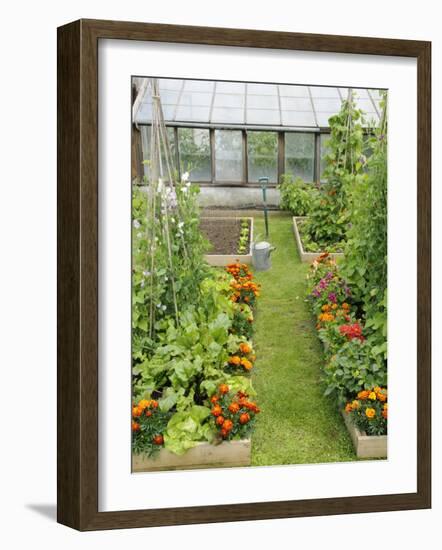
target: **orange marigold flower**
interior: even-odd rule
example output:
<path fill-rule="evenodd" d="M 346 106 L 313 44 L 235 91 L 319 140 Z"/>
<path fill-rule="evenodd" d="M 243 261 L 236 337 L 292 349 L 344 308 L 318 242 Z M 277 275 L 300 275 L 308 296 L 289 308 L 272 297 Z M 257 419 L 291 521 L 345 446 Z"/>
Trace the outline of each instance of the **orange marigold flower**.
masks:
<path fill-rule="evenodd" d="M 229 411 L 235 414 L 236 413 L 240 410 L 240 407 L 238 403 L 237 402 L 233 402 L 228 406 Z"/>
<path fill-rule="evenodd" d="M 239 347 L 240 347 L 240 351 L 244 354 L 247 354 L 251 352 L 251 348 L 249 344 L 245 342 L 242 342 Z"/>
<path fill-rule="evenodd" d="M 221 415 L 222 414 L 222 410 L 221 406 L 217 405 L 216 405 L 212 408 L 211 413 L 212 415 L 216 417 Z"/>
<path fill-rule="evenodd" d="M 226 419 L 223 424 L 222 427 L 224 430 L 229 431 L 233 428 L 233 422 L 231 420 L 227 419 Z"/>
<path fill-rule="evenodd" d="M 250 421 L 250 415 L 247 413 L 242 413 L 240 416 L 239 420 L 240 424 L 244 425 Z"/>
<path fill-rule="evenodd" d="M 374 408 L 366 408 L 365 413 L 366 417 L 370 419 L 374 418 L 376 416 L 376 412 Z"/>
<path fill-rule="evenodd" d="M 165 442 L 164 441 L 163 435 L 159 434 L 158 434 L 153 437 L 153 443 L 157 445 L 161 445 Z"/>
<path fill-rule="evenodd" d="M 345 411 L 346 413 L 350 413 L 353 410 L 352 405 L 351 403 L 347 403 L 345 406 Z"/>
<path fill-rule="evenodd" d="M 215 405 L 218 402 L 219 398 L 218 396 L 214 395 L 210 398 L 211 403 Z"/>
<path fill-rule="evenodd" d="M 338 307 L 338 305 L 336 304 L 334 304 L 331 306 L 333 310 L 336 310 Z"/>
<path fill-rule="evenodd" d="M 140 424 L 138 422 L 132 421 L 131 427 L 133 432 L 138 432 L 140 429 Z"/>
<path fill-rule="evenodd" d="M 236 366 L 240 365 L 241 361 L 241 358 L 239 356 L 235 355 L 236 356 L 231 356 L 229 359 L 229 363 L 234 365 Z"/>
<path fill-rule="evenodd" d="M 143 413 L 143 409 L 137 406 L 136 406 L 132 408 L 132 416 L 135 417 L 139 417 Z"/>
<path fill-rule="evenodd" d="M 358 409 L 360 404 L 358 400 L 353 400 L 351 404 L 353 410 L 354 410 Z"/>
<path fill-rule="evenodd" d="M 322 311 L 325 312 L 329 311 L 330 309 L 330 305 L 326 304 L 324 304 L 321 308 Z"/>
<path fill-rule="evenodd" d="M 367 390 L 361 390 L 357 395 L 358 399 L 362 400 L 366 400 L 368 397 L 370 392 Z"/>
<path fill-rule="evenodd" d="M 150 403 L 150 406 L 155 409 L 158 408 L 159 405 L 157 401 L 156 400 L 152 400 Z"/>
<path fill-rule="evenodd" d="M 350 307 L 348 303 L 344 302 L 343 304 L 342 302 L 342 308 L 346 310 L 348 310 Z"/>
<path fill-rule="evenodd" d="M 220 384 L 219 388 L 218 389 L 220 394 L 225 394 L 229 392 L 229 386 L 226 384 Z"/>
<path fill-rule="evenodd" d="M 241 365 L 248 371 L 252 369 L 253 365 L 250 361 L 244 358 L 242 359 L 241 360 Z"/>
<path fill-rule="evenodd" d="M 218 416 L 215 421 L 218 426 L 222 426 L 222 424 L 223 424 L 225 420 L 223 416 Z"/>
<path fill-rule="evenodd" d="M 377 397 L 379 401 L 384 402 L 388 401 L 387 400 L 387 390 L 380 389 L 380 390 L 376 392 Z"/>
<path fill-rule="evenodd" d="M 150 406 L 150 401 L 146 400 L 140 400 L 138 404 L 138 407 L 144 409 Z"/>

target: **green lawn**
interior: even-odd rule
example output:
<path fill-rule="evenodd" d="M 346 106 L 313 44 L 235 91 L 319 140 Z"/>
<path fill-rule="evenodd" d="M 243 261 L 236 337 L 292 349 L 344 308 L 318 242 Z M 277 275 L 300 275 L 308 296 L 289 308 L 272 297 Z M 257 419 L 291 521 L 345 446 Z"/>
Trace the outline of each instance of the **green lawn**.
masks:
<path fill-rule="evenodd" d="M 252 465 L 268 465 L 348 461 L 356 459 L 351 442 L 335 403 L 324 396 L 320 381 L 320 370 L 322 358 L 321 345 L 316 335 L 309 307 L 305 300 L 305 279 L 307 265 L 300 262 L 295 246 L 290 216 L 280 213 L 270 217 L 270 242 L 278 248 L 272 255 L 272 266 L 271 271 L 256 273 L 256 278 L 263 285 L 257 309 L 254 340 L 257 356 L 253 377 L 253 382 L 262 412 L 257 418 L 257 425 L 252 438 Z M 263 214 L 255 214 L 255 235 L 259 235 L 264 240 Z"/>

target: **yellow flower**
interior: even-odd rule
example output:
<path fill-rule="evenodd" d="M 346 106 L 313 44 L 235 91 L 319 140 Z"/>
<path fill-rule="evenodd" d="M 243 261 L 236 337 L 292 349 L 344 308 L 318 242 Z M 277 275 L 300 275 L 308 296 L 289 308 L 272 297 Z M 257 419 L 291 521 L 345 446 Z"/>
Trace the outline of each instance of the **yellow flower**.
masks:
<path fill-rule="evenodd" d="M 142 399 L 144 400 L 140 400 L 138 404 L 138 407 L 144 410 L 145 408 L 149 407 L 150 403 L 150 401 L 146 400 Z"/>
<path fill-rule="evenodd" d="M 365 413 L 365 414 L 367 417 L 367 418 L 371 419 L 375 417 L 376 413 L 375 409 L 371 408 L 366 408 Z"/>
<path fill-rule="evenodd" d="M 358 409 L 360 404 L 358 400 L 353 400 L 351 404 L 353 410 L 354 410 Z"/>
<path fill-rule="evenodd" d="M 370 392 L 368 397 L 370 398 L 368 399 L 375 400 L 376 400 L 376 394 L 373 390 L 372 392 Z"/>

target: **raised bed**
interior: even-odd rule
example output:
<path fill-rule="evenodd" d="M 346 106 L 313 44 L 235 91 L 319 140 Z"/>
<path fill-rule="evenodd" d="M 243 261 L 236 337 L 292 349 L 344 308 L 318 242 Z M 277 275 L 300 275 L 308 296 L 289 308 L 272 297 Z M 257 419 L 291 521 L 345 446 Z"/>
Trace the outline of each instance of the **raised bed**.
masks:
<path fill-rule="evenodd" d="M 358 458 L 387 458 L 387 440 L 388 436 L 370 436 L 360 431 L 356 425 L 353 422 L 350 416 L 344 412 L 342 412 L 345 424 L 350 435 Z"/>
<path fill-rule="evenodd" d="M 183 455 L 179 456 L 163 448 L 154 457 L 150 458 L 146 455 L 138 454 L 132 454 L 132 472 L 142 472 L 168 470 L 195 469 L 199 469 L 209 467 L 233 467 L 250 466 L 251 462 L 251 442 L 248 438 L 247 440 L 241 440 L 225 441 L 218 445 L 214 445 L 207 443 L 199 443 L 194 447 L 190 449 Z"/>
<path fill-rule="evenodd" d="M 241 263 L 252 264 L 253 221 L 253 217 L 205 217 L 201 219 L 201 228 L 210 242 L 211 235 L 213 240 L 221 241 L 216 243 L 217 248 L 209 253 L 205 255 L 205 259 L 211 266 L 225 266 L 238 261 Z M 239 228 L 240 222 L 245 219 L 249 221 L 249 242 L 246 254 L 238 254 L 237 251 L 239 239 L 239 229 L 234 228 L 236 223 Z M 222 251 L 221 247 L 226 249 Z"/>
<path fill-rule="evenodd" d="M 298 220 L 300 221 L 306 219 L 306 217 L 293 217 L 293 229 L 296 242 L 301 262 L 310 263 L 314 261 L 322 252 L 306 252 L 303 247 L 298 225 Z M 336 259 L 345 257 L 343 253 L 330 253 L 330 256 Z"/>

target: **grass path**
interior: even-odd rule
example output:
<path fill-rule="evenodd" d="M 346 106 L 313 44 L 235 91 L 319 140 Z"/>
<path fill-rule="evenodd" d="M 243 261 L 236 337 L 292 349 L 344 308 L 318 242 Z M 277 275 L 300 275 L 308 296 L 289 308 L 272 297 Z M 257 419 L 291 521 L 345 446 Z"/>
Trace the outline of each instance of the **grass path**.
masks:
<path fill-rule="evenodd" d="M 316 335 L 309 307 L 305 300 L 305 278 L 307 266 L 300 262 L 295 246 L 290 216 L 281 213 L 270 218 L 270 240 L 278 249 L 272 253 L 272 270 L 255 274 L 262 287 L 256 319 L 254 342 L 257 353 L 257 359 L 253 377 L 253 384 L 257 391 L 262 412 L 257 419 L 257 425 L 252 440 L 252 465 L 312 463 L 356 460 L 352 445 L 336 406 L 332 400 L 323 396 L 323 389 L 320 384 L 320 369 L 322 358 L 320 343 Z M 265 236 L 262 213 L 255 216 L 255 235 Z"/>

